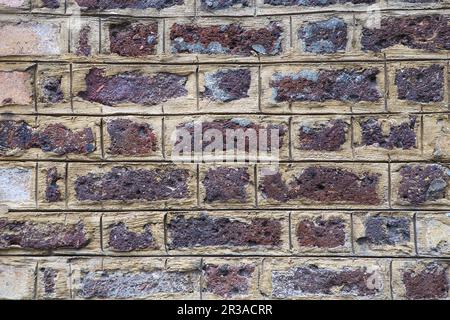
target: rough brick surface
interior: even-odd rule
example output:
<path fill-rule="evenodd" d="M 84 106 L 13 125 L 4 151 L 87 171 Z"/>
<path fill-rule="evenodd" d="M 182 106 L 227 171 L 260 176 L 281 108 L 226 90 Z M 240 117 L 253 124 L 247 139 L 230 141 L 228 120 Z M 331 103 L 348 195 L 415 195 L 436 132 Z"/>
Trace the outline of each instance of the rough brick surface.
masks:
<path fill-rule="evenodd" d="M 0 299 L 8 299 L 354 299 L 449 299 L 450 255 L 450 0 L 0 0 Z"/>

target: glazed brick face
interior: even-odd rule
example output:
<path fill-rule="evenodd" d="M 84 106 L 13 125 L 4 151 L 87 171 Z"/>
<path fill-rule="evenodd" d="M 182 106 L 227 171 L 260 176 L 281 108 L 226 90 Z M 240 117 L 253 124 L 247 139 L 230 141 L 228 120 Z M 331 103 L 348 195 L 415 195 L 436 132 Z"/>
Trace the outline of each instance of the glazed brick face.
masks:
<path fill-rule="evenodd" d="M 287 299 L 449 300 L 450 168 L 450 0 L 0 0 L 0 299 L 75 300 L 158 300 L 181 299 L 220 300 Z"/>

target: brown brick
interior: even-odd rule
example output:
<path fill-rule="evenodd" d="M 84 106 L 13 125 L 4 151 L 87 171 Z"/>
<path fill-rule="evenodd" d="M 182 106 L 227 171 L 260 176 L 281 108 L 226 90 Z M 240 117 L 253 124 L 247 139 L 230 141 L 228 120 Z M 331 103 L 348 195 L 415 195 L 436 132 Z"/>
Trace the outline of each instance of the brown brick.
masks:
<path fill-rule="evenodd" d="M 301 113 L 324 113 L 361 112 L 379 112 L 384 110 L 384 68 L 382 64 L 376 63 L 347 64 L 341 63 L 339 64 L 316 64 L 268 66 L 264 66 L 261 71 L 262 103 L 262 110 L 266 112 Z"/>
<path fill-rule="evenodd" d="M 37 277 L 36 286 L 36 299 L 54 300 L 57 299 L 70 299 L 70 261 L 66 258 L 47 258 L 47 259 L 38 259 Z"/>
<path fill-rule="evenodd" d="M 293 160 L 315 159 L 322 160 L 327 159 L 347 159 L 352 158 L 351 139 L 351 121 L 350 117 L 340 116 L 305 116 L 301 117 L 294 117 L 292 120 L 291 142 L 292 148 L 292 156 Z"/>
<path fill-rule="evenodd" d="M 449 279 L 450 275 L 449 260 L 394 260 L 392 264 L 392 279 L 393 295 L 394 299 L 410 299 L 415 300 L 430 299 L 434 300 L 439 299 L 448 299 L 449 293 Z"/>
<path fill-rule="evenodd" d="M 71 113 L 71 98 L 70 89 L 71 83 L 70 66 L 67 64 L 39 64 L 37 69 L 36 90 L 38 111 L 44 113 L 62 113 L 64 112 Z"/>
<path fill-rule="evenodd" d="M 197 203 L 196 186 L 196 165 L 146 164 L 115 163 L 107 164 L 92 164 L 70 163 L 69 168 L 68 188 L 69 208 L 87 208 L 130 209 L 137 208 L 142 209 L 167 208 L 183 206 L 191 207 Z"/>
<path fill-rule="evenodd" d="M 73 253 L 75 254 L 98 253 L 100 248 L 100 218 L 93 215 L 69 213 L 65 214 L 41 214 L 9 213 L 9 215 L 0 215 L 0 249 L 3 254 L 13 254 L 22 253 L 33 254 L 52 253 L 56 254 L 61 253 Z"/>
<path fill-rule="evenodd" d="M 20 258 L 12 258 L 2 257 L 0 263 L 0 299 L 23 300 L 30 300 L 34 298 L 35 277 L 36 273 L 37 264 L 36 260 L 22 257 Z"/>
<path fill-rule="evenodd" d="M 414 255 L 414 230 L 412 213 L 392 212 L 381 213 L 365 212 L 355 212 L 353 215 L 353 224 L 354 244 L 355 252 L 359 255 L 367 256 L 370 255 Z"/>
<path fill-rule="evenodd" d="M 356 159 L 375 160 L 396 160 L 417 159 L 421 159 L 421 117 L 417 115 L 385 116 L 380 115 L 372 116 L 359 116 L 354 118 L 353 125 L 353 142 L 354 154 Z"/>
<path fill-rule="evenodd" d="M 24 112 L 29 113 L 34 111 L 34 101 L 35 97 L 34 88 L 34 79 L 35 65 L 29 64 L 0 64 L 0 109 L 2 113 L 11 112 Z"/>
<path fill-rule="evenodd" d="M 0 202 L 8 207 L 13 209 L 20 208 L 35 208 L 36 204 L 35 191 L 36 167 L 35 163 L 27 163 L 15 162 L 13 163 L 2 163 L 0 166 Z"/>
<path fill-rule="evenodd" d="M 141 254 L 159 254 L 164 253 L 164 224 L 163 219 L 164 217 L 162 212 L 141 212 L 137 213 L 122 213 L 104 214 L 102 218 L 103 238 L 103 248 L 109 254 L 119 254 L 123 255 L 128 253 L 132 255 Z"/>
<path fill-rule="evenodd" d="M 83 66 L 79 65 L 74 67 L 73 81 L 74 111 L 78 113 L 104 113 L 108 114 L 125 112 L 151 114 L 165 112 L 187 112 L 196 110 L 196 98 L 195 67 L 191 66 L 115 66 L 101 65 Z"/>
<path fill-rule="evenodd" d="M 181 254 L 191 252 L 202 254 L 260 253 L 269 254 L 287 252 L 289 248 L 289 230 L 287 213 L 277 212 L 234 212 L 230 214 L 226 212 L 209 212 L 191 213 L 187 212 L 177 213 L 169 213 L 167 220 L 167 241 L 169 252 Z"/>
<path fill-rule="evenodd" d="M 140 259 L 132 258 L 98 258 L 96 259 L 84 259 L 74 260 L 71 265 L 72 271 L 72 290 L 73 298 L 80 299 L 180 299 L 200 299 L 200 259 L 176 259 L 144 258 Z"/>
<path fill-rule="evenodd" d="M 450 241 L 449 237 L 450 231 L 450 214 L 445 212 L 437 213 L 439 212 L 433 213 L 424 212 L 422 213 L 417 213 L 416 216 L 417 244 L 417 248 L 419 255 L 442 256 L 450 256 Z"/>
<path fill-rule="evenodd" d="M 349 208 L 386 207 L 388 187 L 387 176 L 387 164 L 366 164 L 358 163 L 346 164 L 324 163 L 317 164 L 311 163 L 298 163 L 294 164 L 284 164 L 268 166 L 260 165 L 258 169 L 258 206 L 267 207 L 314 206 L 322 208 Z"/>
<path fill-rule="evenodd" d="M 234 67 L 222 65 L 220 66 L 200 66 L 199 73 L 199 110 L 206 113 L 221 113 L 225 112 L 229 113 L 236 112 L 258 112 L 259 74 L 258 68 L 249 66 L 242 65 Z"/>
<path fill-rule="evenodd" d="M 423 148 L 424 158 L 430 159 L 441 160 L 445 161 L 450 159 L 450 117 L 446 114 L 438 114 L 434 115 L 423 115 L 423 129 L 425 133 L 423 137 Z"/>
<path fill-rule="evenodd" d="M 66 192 L 66 164 L 57 162 L 38 162 L 38 205 L 39 209 L 55 208 L 56 209 L 65 208 Z"/>
<path fill-rule="evenodd" d="M 390 298 L 389 276 L 388 260 L 350 259 L 268 259 L 263 262 L 262 277 L 260 286 L 262 291 L 272 299 L 386 299 Z"/>
<path fill-rule="evenodd" d="M 48 18 L 40 20 L 36 18 L 13 16 L 2 16 L 0 20 L 0 36 L 2 39 L 0 46 L 0 56 L 43 56 L 47 57 L 61 55 L 67 53 L 68 49 L 68 28 L 67 21 L 60 18 Z"/>
<path fill-rule="evenodd" d="M 349 213 L 337 212 L 319 212 L 315 213 L 309 212 L 305 213 L 295 212 L 291 212 L 291 231 L 293 248 L 296 253 L 307 254 L 333 254 L 335 253 L 350 254 L 352 249 L 351 240 L 351 218 Z"/>
<path fill-rule="evenodd" d="M 105 151 L 105 158 L 110 159 L 162 159 L 162 143 L 163 139 L 162 134 L 162 121 L 161 117 L 141 117 L 120 116 L 104 118 L 103 132 Z"/>
<path fill-rule="evenodd" d="M 99 54 L 100 46 L 99 36 L 100 32 L 100 22 L 99 18 L 90 18 L 80 17 L 71 23 L 70 30 L 71 34 L 70 45 L 71 54 L 75 55 L 80 59 L 98 55 Z"/>
<path fill-rule="evenodd" d="M 449 166 L 438 164 L 400 163 L 391 165 L 392 183 L 391 195 L 392 201 L 395 206 L 422 207 L 437 207 L 448 206 L 450 202 L 449 186 L 450 176 Z"/>
<path fill-rule="evenodd" d="M 203 274 L 202 289 L 202 298 L 205 299 L 260 299 L 261 297 L 258 287 L 258 278 L 261 261 L 253 259 L 239 259 L 209 258 L 204 260 L 202 270 Z"/>

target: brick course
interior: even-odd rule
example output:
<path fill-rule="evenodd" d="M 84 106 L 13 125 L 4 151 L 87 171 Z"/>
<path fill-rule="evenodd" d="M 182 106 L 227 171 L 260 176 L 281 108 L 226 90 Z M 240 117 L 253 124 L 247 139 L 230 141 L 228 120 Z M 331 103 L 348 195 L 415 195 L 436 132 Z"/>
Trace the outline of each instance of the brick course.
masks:
<path fill-rule="evenodd" d="M 450 1 L 353 0 L 213 0 L 113 1 L 81 0 L 0 0 L 0 227 L 0 299 L 449 299 L 450 171 Z M 172 162 L 183 130 L 193 134 L 198 123 L 227 137 L 226 129 L 255 130 L 259 139 L 266 129 L 278 129 L 278 150 L 270 138 L 259 140 L 278 154 L 280 163 L 269 163 L 246 142 L 231 149 L 250 162 L 216 163 L 207 142 L 183 154 L 188 163 Z M 187 145 L 196 147 L 194 138 Z"/>

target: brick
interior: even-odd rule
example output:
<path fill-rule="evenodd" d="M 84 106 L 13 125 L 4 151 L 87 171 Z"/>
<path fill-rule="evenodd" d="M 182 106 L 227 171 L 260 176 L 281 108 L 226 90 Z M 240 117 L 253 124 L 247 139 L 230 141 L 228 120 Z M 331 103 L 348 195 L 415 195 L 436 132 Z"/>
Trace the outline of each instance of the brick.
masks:
<path fill-rule="evenodd" d="M 0 12 L 17 12 L 29 10 L 30 6 L 30 0 L 0 0 Z"/>
<path fill-rule="evenodd" d="M 200 203 L 206 207 L 238 207 L 240 208 L 248 206 L 252 207 L 255 203 L 254 180 L 254 166 L 244 165 L 216 165 L 206 166 L 200 166 L 200 174 L 199 178 L 200 182 Z"/>
<path fill-rule="evenodd" d="M 19 253 L 36 254 L 59 254 L 57 253 L 75 254 L 98 253 L 100 248 L 100 218 L 85 214 L 42 214 L 8 213 L 10 214 L 0 216 L 0 249 L 3 254 L 15 254 Z"/>
<path fill-rule="evenodd" d="M 202 116 L 198 117 L 194 116 L 187 121 L 185 117 L 167 117 L 164 122 L 165 128 L 165 144 L 166 158 L 172 157 L 174 159 L 186 160 L 190 161 L 191 157 L 201 158 L 207 161 L 223 162 L 224 158 L 228 159 L 232 162 L 237 159 L 239 163 L 246 159 L 253 161 L 257 159 L 265 162 L 289 158 L 289 119 L 285 117 L 249 116 L 234 117 L 230 116 Z M 278 141 L 278 149 L 276 144 Z"/>
<path fill-rule="evenodd" d="M 102 27 L 102 54 L 109 55 L 113 55 L 117 57 L 138 58 L 148 58 L 163 53 L 163 26 L 162 21 L 155 20 L 131 19 L 110 19 L 101 21 Z"/>
<path fill-rule="evenodd" d="M 238 17 L 247 16 L 253 16 L 255 12 L 255 0 L 201 0 L 196 3 L 197 11 L 201 13 L 202 16 L 240 16 Z"/>
<path fill-rule="evenodd" d="M 103 247 L 105 252 L 109 254 L 130 254 L 135 255 L 144 254 L 159 254 L 164 253 L 164 217 L 163 213 L 157 212 L 138 212 L 133 213 L 120 213 L 104 214 L 102 218 L 103 240 Z"/>
<path fill-rule="evenodd" d="M 83 13 L 98 13 L 112 15 L 121 14 L 119 15 L 134 16 L 169 16 L 173 15 L 180 16 L 189 16 L 194 14 L 194 0 L 172 0 L 154 1 L 138 0 L 129 2 L 125 2 L 118 0 L 104 2 L 99 0 L 68 0 L 68 13 L 75 13 L 80 11 Z"/>
<path fill-rule="evenodd" d="M 64 14 L 65 12 L 65 0 L 31 0 L 31 5 L 33 14 L 34 13 L 41 13 L 60 14 Z"/>
<path fill-rule="evenodd" d="M 350 254 L 352 250 L 351 237 L 351 219 L 350 214 L 341 212 L 335 212 L 331 213 L 327 212 L 302 213 L 298 212 L 291 212 L 291 232 L 293 249 L 295 253 L 306 254 Z"/>
<path fill-rule="evenodd" d="M 295 65 L 265 66 L 261 70 L 262 88 L 262 108 L 263 112 L 304 113 L 318 113 L 365 112 L 379 112 L 384 110 L 384 67 L 377 63 L 363 64 L 346 64 Z"/>
<path fill-rule="evenodd" d="M 392 264 L 392 279 L 393 295 L 394 299 L 408 299 L 417 300 L 430 299 L 434 300 L 441 299 L 448 299 L 449 293 L 449 260 L 394 260 Z"/>
<path fill-rule="evenodd" d="M 359 255 L 367 256 L 372 255 L 389 255 L 393 256 L 402 255 L 414 255 L 415 250 L 414 241 L 414 233 L 413 218 L 411 213 L 401 212 L 372 213 L 364 212 L 353 213 L 353 224 L 354 244 L 355 252 Z"/>
<path fill-rule="evenodd" d="M 449 205 L 450 201 L 449 187 L 450 173 L 448 166 L 439 164 L 399 163 L 391 165 L 392 183 L 391 195 L 392 203 L 396 206 L 419 207 L 444 207 Z"/>
<path fill-rule="evenodd" d="M 167 245 L 170 253 L 181 254 L 191 253 L 206 254 L 228 254 L 243 253 L 274 254 L 287 252 L 289 248 L 289 236 L 288 217 L 286 213 L 273 211 L 267 212 L 252 212 L 238 211 L 231 214 L 225 211 L 193 213 L 188 212 L 174 213 L 169 213 L 167 217 Z"/>
<path fill-rule="evenodd" d="M 352 158 L 351 137 L 351 121 L 350 117 L 342 116 L 305 116 L 301 117 L 296 117 L 292 119 L 291 143 L 292 149 L 292 156 L 293 160 L 314 159 L 322 160 L 327 159 L 347 159 Z"/>
<path fill-rule="evenodd" d="M 22 257 L 20 258 L 16 258 L 0 257 L 0 299 L 21 300 L 30 300 L 34 298 L 35 277 L 37 265 L 36 260 Z"/>
<path fill-rule="evenodd" d="M 166 25 L 166 53 L 176 55 L 181 57 L 186 56 L 198 56 L 201 61 L 225 60 L 226 61 L 257 61 L 258 56 L 279 57 L 286 53 L 289 47 L 289 21 L 280 17 L 265 17 L 263 18 L 250 18 L 245 20 L 234 18 L 200 18 L 194 21 L 187 19 L 175 19 L 167 20 Z"/>
<path fill-rule="evenodd" d="M 39 259 L 37 271 L 36 292 L 36 299 L 43 300 L 70 299 L 70 263 L 67 258 L 48 258 L 46 259 Z"/>
<path fill-rule="evenodd" d="M 390 299 L 389 276 L 388 260 L 353 259 L 268 259 L 263 261 L 262 279 L 260 283 L 261 290 L 272 299 Z"/>
<path fill-rule="evenodd" d="M 191 207 L 197 203 L 196 186 L 196 165 L 146 164 L 115 163 L 109 164 L 93 164 L 69 163 L 68 190 L 69 208 L 85 208 L 132 209 L 136 208 L 143 209 L 166 208 L 183 206 Z"/>
<path fill-rule="evenodd" d="M 68 50 L 68 26 L 65 20 L 58 18 L 48 18 L 41 20 L 28 17 L 21 17 L 3 16 L 0 20 L 0 36 L 2 39 L 0 46 L 0 56 L 41 56 L 50 57 L 65 54 Z"/>
<path fill-rule="evenodd" d="M 252 259 L 240 259 L 208 258 L 203 261 L 202 274 L 203 272 L 202 291 L 202 299 L 261 299 L 261 295 L 258 289 L 258 279 L 261 260 Z"/>
<path fill-rule="evenodd" d="M 79 17 L 75 20 L 71 21 L 70 30 L 71 35 L 70 42 L 70 49 L 71 53 L 80 59 L 98 55 L 100 50 L 100 41 L 99 37 L 100 31 L 100 20 L 97 18 L 91 18 Z"/>
<path fill-rule="evenodd" d="M 244 65 L 233 67 L 223 65 L 221 66 L 200 66 L 199 71 L 199 110 L 206 113 L 217 113 L 248 112 L 258 112 L 259 75 L 258 68 Z"/>
<path fill-rule="evenodd" d="M 449 239 L 450 229 L 450 215 L 447 213 L 424 213 L 416 213 L 417 246 L 418 253 L 419 255 L 442 256 L 450 256 L 450 251 Z"/>
<path fill-rule="evenodd" d="M 389 92 L 388 107 L 389 111 L 397 112 L 414 111 L 434 112 L 435 111 L 446 111 L 448 107 L 448 85 L 447 80 L 448 68 L 447 63 L 435 62 L 429 62 L 413 63 L 409 62 L 388 63 L 388 70 Z"/>
<path fill-rule="evenodd" d="M 450 117 L 446 114 L 438 114 L 434 115 L 423 115 L 423 125 L 425 134 L 423 138 L 423 152 L 425 158 L 430 158 L 434 159 L 438 161 L 450 159 Z"/>
<path fill-rule="evenodd" d="M 37 69 L 36 90 L 38 112 L 53 113 L 71 112 L 71 98 L 70 89 L 71 83 L 70 66 L 67 64 L 39 64 Z"/>
<path fill-rule="evenodd" d="M 9 112 L 24 112 L 28 113 L 34 111 L 34 101 L 35 97 L 34 86 L 34 79 L 35 65 L 29 64 L 0 64 L 0 109 L 2 113 Z"/>
<path fill-rule="evenodd" d="M 33 163 L 27 163 L 15 162 L 13 163 L 2 163 L 0 166 L 0 202 L 8 207 L 12 209 L 21 208 L 35 208 L 36 204 L 35 189 L 36 165 Z"/>
<path fill-rule="evenodd" d="M 98 258 L 96 259 L 82 259 L 74 260 L 71 266 L 73 272 L 72 277 L 72 290 L 73 298 L 78 299 L 179 299 L 200 299 L 200 259 L 172 259 L 150 258 L 135 259 L 131 258 Z"/>
<path fill-rule="evenodd" d="M 159 117 L 135 117 L 127 116 L 123 117 L 112 117 L 104 118 L 103 134 L 105 149 L 105 157 L 108 159 L 140 159 L 144 158 L 162 159 L 162 119 Z"/>
<path fill-rule="evenodd" d="M 297 16 L 293 18 L 293 42 L 294 52 L 300 55 L 311 56 L 327 56 L 351 54 L 356 54 L 352 44 L 353 30 L 353 14 L 336 14 L 323 14 L 303 16 Z"/>
<path fill-rule="evenodd" d="M 386 164 L 369 164 L 357 163 L 347 164 L 325 163 L 316 164 L 312 163 L 295 163 L 297 164 L 263 165 L 258 166 L 258 206 L 263 207 L 288 207 L 294 205 L 298 207 L 303 206 L 307 207 L 316 206 L 322 208 L 355 208 L 386 207 L 388 187 L 387 177 L 388 169 Z"/>
<path fill-rule="evenodd" d="M 65 208 L 66 192 L 66 178 L 67 172 L 65 163 L 49 162 L 38 162 L 38 209 L 44 209 L 53 208 L 57 209 L 61 208 Z"/>
<path fill-rule="evenodd" d="M 356 159 L 376 160 L 396 160 L 417 159 L 421 159 L 421 117 L 416 115 L 386 116 L 359 116 L 354 118 L 353 127 L 353 142 L 354 154 Z"/>
<path fill-rule="evenodd" d="M 73 79 L 74 111 L 78 113 L 104 113 L 109 114 L 122 112 L 148 114 L 167 112 L 187 112 L 196 110 L 196 85 L 195 66 L 127 66 L 123 65 L 119 66 L 98 65 L 86 66 L 79 65 L 74 67 Z"/>

